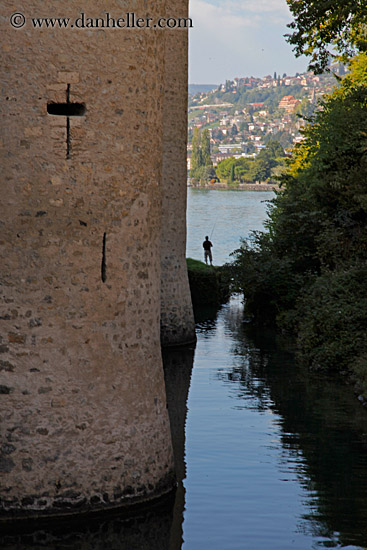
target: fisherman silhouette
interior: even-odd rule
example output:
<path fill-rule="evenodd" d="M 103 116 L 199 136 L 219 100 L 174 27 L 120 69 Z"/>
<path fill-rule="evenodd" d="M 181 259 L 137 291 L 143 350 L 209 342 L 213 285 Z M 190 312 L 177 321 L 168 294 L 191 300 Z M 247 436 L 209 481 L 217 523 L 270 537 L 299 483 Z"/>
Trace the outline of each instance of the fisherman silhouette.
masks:
<path fill-rule="evenodd" d="M 203 246 L 204 250 L 204 255 L 205 263 L 207 264 L 209 258 L 210 264 L 210 265 L 214 265 L 212 263 L 212 254 L 211 249 L 213 246 L 213 245 L 210 240 L 209 242 L 209 238 L 210 237 L 206 236 L 202 246 Z"/>

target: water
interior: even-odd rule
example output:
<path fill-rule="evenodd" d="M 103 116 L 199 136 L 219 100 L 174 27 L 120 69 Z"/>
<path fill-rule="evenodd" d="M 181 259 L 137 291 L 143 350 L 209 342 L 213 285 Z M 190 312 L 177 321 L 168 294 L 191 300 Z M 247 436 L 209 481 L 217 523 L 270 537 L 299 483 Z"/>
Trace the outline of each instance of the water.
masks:
<path fill-rule="evenodd" d="M 221 309 L 216 319 L 199 323 L 197 345 L 189 395 L 186 431 L 186 451 L 187 475 L 184 484 L 186 491 L 186 508 L 183 527 L 183 550 L 205 549 L 216 550 L 275 550 L 325 548 L 361 548 L 367 546 L 367 413 L 354 398 L 349 389 L 332 380 L 311 376 L 294 362 L 293 355 L 281 349 L 273 334 L 255 333 L 244 323 L 241 299 L 236 297 Z"/>
<path fill-rule="evenodd" d="M 7 550 L 235 550 L 305 550 L 331 548 L 367 549 L 367 412 L 353 396 L 351 389 L 320 375 L 311 375 L 294 360 L 289 344 L 270 332 L 256 331 L 244 322 L 241 297 L 233 297 L 230 303 L 215 311 L 198 312 L 197 348 L 166 350 L 163 355 L 169 409 L 177 472 L 179 483 L 175 497 L 126 518 L 118 513 L 91 521 L 68 520 L 52 525 L 35 525 L 22 533 L 18 526 L 15 533 L 0 535 L 0 548 Z M 205 227 L 213 212 L 222 212 L 227 221 L 220 220 L 222 231 L 213 237 L 220 263 L 226 258 L 227 251 L 236 248 L 240 235 L 247 236 L 252 228 L 260 229 L 264 219 L 265 205 L 261 201 L 272 194 L 244 192 L 206 192 L 190 190 L 190 219 L 196 229 L 189 233 L 189 247 L 197 248 L 192 236 L 197 232 L 205 236 Z M 231 219 L 230 203 L 238 206 Z"/>
<path fill-rule="evenodd" d="M 203 254 L 202 243 L 207 234 L 213 244 L 213 261 L 215 265 L 221 265 L 230 260 L 230 253 L 240 246 L 240 238 L 249 238 L 251 231 L 263 230 L 263 222 L 266 217 L 267 204 L 274 196 L 273 191 L 253 191 L 203 190 L 188 188 L 187 240 L 187 257 L 203 261 Z"/>

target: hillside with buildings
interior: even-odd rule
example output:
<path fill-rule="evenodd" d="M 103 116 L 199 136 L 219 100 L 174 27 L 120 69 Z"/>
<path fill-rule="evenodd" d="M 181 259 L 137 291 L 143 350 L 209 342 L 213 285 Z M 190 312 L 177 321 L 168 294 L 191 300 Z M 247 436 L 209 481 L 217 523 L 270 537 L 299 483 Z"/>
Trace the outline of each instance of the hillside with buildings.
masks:
<path fill-rule="evenodd" d="M 228 80 L 212 91 L 199 93 L 189 96 L 188 140 L 188 169 L 191 169 L 192 139 L 195 128 L 201 130 L 208 129 L 210 136 L 211 156 L 214 166 L 226 159 L 232 157 L 254 158 L 269 142 L 278 141 L 286 151 L 292 149 L 294 144 L 302 140 L 301 129 L 305 122 L 304 118 L 309 117 L 318 106 L 318 101 L 338 83 L 333 73 L 317 75 L 311 72 L 291 76 L 274 74 L 259 78 L 250 77 L 236 78 L 232 81 Z M 344 67 L 340 65 L 333 69 L 335 73 L 344 74 Z"/>

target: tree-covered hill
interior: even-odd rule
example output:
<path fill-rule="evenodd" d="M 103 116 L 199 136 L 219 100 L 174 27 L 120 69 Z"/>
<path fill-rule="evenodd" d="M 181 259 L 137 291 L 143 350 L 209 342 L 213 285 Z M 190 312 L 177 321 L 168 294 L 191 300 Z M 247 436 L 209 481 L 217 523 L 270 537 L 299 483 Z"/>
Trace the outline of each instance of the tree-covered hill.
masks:
<path fill-rule="evenodd" d="M 208 94 L 204 101 L 206 104 L 229 103 L 242 108 L 252 103 L 264 103 L 264 106 L 271 112 L 275 111 L 278 107 L 279 103 L 283 96 L 288 95 L 292 95 L 297 99 L 301 99 L 307 96 L 307 90 L 302 85 L 289 86 L 281 85 L 276 87 L 264 88 L 257 87 L 252 89 L 248 89 L 240 86 L 229 90 L 230 91 L 222 91 L 218 89 L 214 92 Z"/>

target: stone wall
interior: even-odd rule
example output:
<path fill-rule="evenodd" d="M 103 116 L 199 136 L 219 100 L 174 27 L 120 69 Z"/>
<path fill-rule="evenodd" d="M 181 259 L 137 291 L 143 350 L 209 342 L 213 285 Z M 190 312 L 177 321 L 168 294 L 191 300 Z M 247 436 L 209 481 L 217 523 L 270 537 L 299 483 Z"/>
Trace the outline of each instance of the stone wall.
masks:
<path fill-rule="evenodd" d="M 187 186 L 187 111 L 188 69 L 188 30 L 183 28 L 171 31 L 167 30 L 164 34 L 166 46 L 165 65 L 165 97 L 163 111 L 163 162 L 162 185 L 162 264 L 161 309 L 161 341 L 164 346 L 187 344 L 195 341 L 195 327 L 186 264 L 186 208 Z M 171 0 L 167 7 L 168 14 L 184 18 L 188 17 L 188 0 Z"/>
<path fill-rule="evenodd" d="M 3 170 L 1 220 L 2 294 L 0 360 L 1 455 L 0 459 L 1 513 L 60 513 L 129 503 L 164 493 L 173 487 L 173 462 L 160 349 L 161 146 L 164 51 L 164 32 L 110 29 L 33 29 L 29 21 L 19 30 L 10 27 L 8 18 L 15 10 L 13 1 L 6 0 L 2 28 L 5 59 L 2 64 L 3 135 L 1 145 Z M 104 17 L 106 1 L 19 0 L 15 9 L 29 17 L 76 17 L 83 11 L 90 17 Z M 109 1 L 108 10 L 111 15 L 129 11 L 154 17 L 164 13 L 164 0 Z M 54 104 L 79 104 L 79 116 L 56 116 Z"/>

